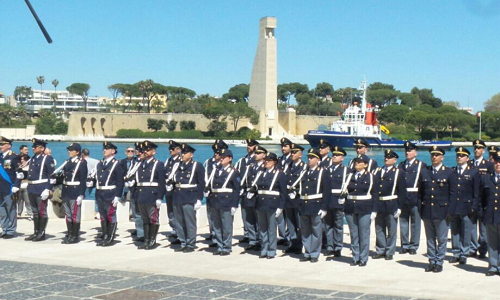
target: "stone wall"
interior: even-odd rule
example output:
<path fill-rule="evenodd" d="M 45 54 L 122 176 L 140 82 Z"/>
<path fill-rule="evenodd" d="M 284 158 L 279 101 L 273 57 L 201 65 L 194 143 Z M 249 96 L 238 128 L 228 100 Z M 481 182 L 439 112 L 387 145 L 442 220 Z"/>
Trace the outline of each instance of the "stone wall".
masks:
<path fill-rule="evenodd" d="M 325 116 L 303 115 L 297 115 L 296 120 L 296 135 L 302 135 L 306 134 L 310 130 L 317 130 L 320 125 L 325 125 L 328 131 L 330 129 L 332 122 L 336 121 L 340 119 L 340 117 Z"/>
<path fill-rule="evenodd" d="M 9 139 L 14 139 L 27 140 L 32 139 L 35 133 L 35 125 L 27 125 L 26 128 L 0 128 L 0 135 L 5 137 Z"/>

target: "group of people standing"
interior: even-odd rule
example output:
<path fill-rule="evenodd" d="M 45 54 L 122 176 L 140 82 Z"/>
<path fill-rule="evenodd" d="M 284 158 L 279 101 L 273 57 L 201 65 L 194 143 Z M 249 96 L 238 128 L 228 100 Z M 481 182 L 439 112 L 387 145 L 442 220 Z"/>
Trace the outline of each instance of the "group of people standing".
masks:
<path fill-rule="evenodd" d="M 33 156 L 21 166 L 18 155 L 11 151 L 12 141 L 1 136 L 0 186 L 2 238 L 12 238 L 12 204 L 23 179 L 28 181 L 27 189 L 33 214 L 34 232 L 26 240 L 37 241 L 44 240 L 47 223 L 47 204 L 53 185 L 62 183 L 62 196 L 68 232 L 61 243 L 68 244 L 78 243 L 82 203 L 87 188 L 95 188 L 102 230 L 97 246 L 112 246 L 117 226 L 116 207 L 121 201 L 130 200 L 140 249 L 154 249 L 159 228 L 160 207 L 165 197 L 172 241 L 181 246 L 174 251 L 194 252 L 196 239 L 196 211 L 200 209 L 205 198 L 210 230 L 210 246 L 217 248 L 213 255 L 227 256 L 231 253 L 234 215 L 240 206 L 243 223 L 245 251 L 258 250 L 261 258 L 274 259 L 278 244 L 286 244 L 285 253 L 302 254 L 300 261 L 317 262 L 323 247 L 327 256 L 342 257 L 344 217 L 349 227 L 353 266 L 366 266 L 368 261 L 371 223 L 376 223 L 376 252 L 372 259 L 393 260 L 396 250 L 398 220 L 400 228 L 401 254 L 415 255 L 419 246 L 422 219 L 427 241 L 428 272 L 442 272 L 449 229 L 452 236 L 452 263 L 467 264 L 467 257 L 489 257 L 488 276 L 499 275 L 500 217 L 499 207 L 500 155 L 496 146 L 489 146 L 490 160 L 482 158 L 487 147 L 481 139 L 473 142 L 474 158 L 466 147 L 456 147 L 456 167 L 443 166 L 445 150 L 436 146 L 429 149 L 431 160 L 430 166 L 417 159 L 418 147 L 410 142 L 405 142 L 405 159 L 398 164 L 398 154 L 391 150 L 384 150 L 384 162 L 382 166 L 366 155 L 370 145 L 363 139 L 354 141 L 357 156 L 345 165 L 346 150 L 321 139 L 318 147 L 307 149 L 307 163 L 302 160 L 304 148 L 286 138 L 281 139 L 281 156 L 268 151 L 254 139 L 247 139 L 247 155 L 234 162 L 232 152 L 224 141 L 216 140 L 212 146 L 214 155 L 202 164 L 194 159 L 195 148 L 185 143 L 169 142 L 170 155 L 164 163 L 155 157 L 158 145 L 148 140 L 126 149 L 127 157 L 121 160 L 116 159 L 117 146 L 109 142 L 103 142 L 103 157 L 92 170 L 88 170 L 87 163 L 81 156 L 82 148 L 77 142 L 67 147 L 69 157 L 57 170 L 52 156 L 44 154 L 46 142 L 33 138 Z"/>

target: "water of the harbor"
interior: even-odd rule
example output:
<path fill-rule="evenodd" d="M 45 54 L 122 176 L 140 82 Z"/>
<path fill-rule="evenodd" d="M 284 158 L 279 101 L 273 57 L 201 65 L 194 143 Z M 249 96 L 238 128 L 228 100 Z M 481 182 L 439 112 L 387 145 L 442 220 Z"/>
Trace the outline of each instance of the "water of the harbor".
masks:
<path fill-rule="evenodd" d="M 51 142 L 47 145 L 52 151 L 52 156 L 57 160 L 57 166 L 61 165 L 68 157 L 67 147 L 70 143 L 58 142 Z M 191 144 L 196 150 L 194 159 L 202 163 L 214 154 L 210 145 L 203 144 Z M 90 151 L 90 157 L 97 159 L 102 159 L 102 143 L 95 143 L 81 142 L 82 148 L 88 148 Z M 380 149 L 372 149 L 366 154 L 377 161 L 379 165 L 383 165 L 384 161 L 384 150 Z M 165 143 L 159 145 L 156 154 L 156 158 L 164 162 L 169 155 L 168 145 Z M 246 148 L 243 144 L 242 146 L 230 146 L 234 156 L 234 163 L 246 154 Z M 452 167 L 456 165 L 454 148 L 446 152 L 443 165 Z M 134 146 L 130 143 L 114 143 L 118 148 L 117 159 L 121 159 L 126 157 L 125 150 L 128 146 Z M 430 164 L 430 155 L 426 149 L 420 150 L 417 157 L 425 163 Z M 31 143 L 25 142 L 14 142 L 12 150 L 18 154 L 20 145 L 27 145 L 30 151 L 30 157 L 32 154 L 31 147 Z M 279 145 L 265 145 L 267 151 L 275 152 L 278 156 L 281 155 L 281 149 Z M 344 161 L 346 165 L 356 154 L 354 149 L 346 149 L 347 155 Z M 404 160 L 404 149 L 395 149 L 399 156 L 398 162 Z M 304 150 L 303 160 L 307 162 L 306 152 Z M 308 145 L 302 145 L 306 150 L 311 147 Z M 470 147 L 471 154 L 473 155 L 472 147 Z M 92 198 L 93 194 L 88 197 Z"/>

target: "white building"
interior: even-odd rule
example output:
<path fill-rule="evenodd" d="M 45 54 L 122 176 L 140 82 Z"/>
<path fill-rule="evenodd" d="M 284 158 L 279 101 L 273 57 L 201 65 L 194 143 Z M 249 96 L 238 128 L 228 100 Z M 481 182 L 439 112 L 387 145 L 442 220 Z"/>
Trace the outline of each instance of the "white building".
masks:
<path fill-rule="evenodd" d="M 63 111 L 76 111 L 84 109 L 84 102 L 81 96 L 69 93 L 70 92 L 64 90 L 56 92 L 52 90 L 41 90 L 33 90 L 33 95 L 31 98 L 23 99 L 17 99 L 17 104 L 25 104 L 27 111 L 35 113 L 42 109 L 53 109 L 54 105 L 54 102 L 50 96 L 55 93 L 57 94 L 56 109 Z M 87 112 L 105 111 L 105 104 L 109 97 L 95 97 L 89 96 L 87 100 Z"/>

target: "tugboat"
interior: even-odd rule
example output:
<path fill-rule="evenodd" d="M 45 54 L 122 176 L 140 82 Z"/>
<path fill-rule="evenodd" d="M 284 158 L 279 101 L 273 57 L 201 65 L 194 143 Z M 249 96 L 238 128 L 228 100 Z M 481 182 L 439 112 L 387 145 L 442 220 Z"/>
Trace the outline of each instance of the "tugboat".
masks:
<path fill-rule="evenodd" d="M 378 124 L 377 119 L 377 109 L 372 107 L 366 100 L 366 95 L 367 89 L 366 82 L 364 79 L 359 89 L 363 93 L 360 107 L 355 103 L 351 103 L 344 111 L 340 120 L 332 123 L 330 130 L 309 130 L 304 137 L 312 147 L 316 147 L 320 144 L 320 140 L 327 140 L 330 144 L 346 148 L 352 148 L 355 140 L 360 139 L 366 141 L 372 148 L 404 148 L 405 140 L 398 140 L 385 136 L 390 132 L 382 125 Z M 436 146 L 448 149 L 452 147 L 452 141 L 416 140 L 410 141 L 421 148 L 427 148 Z"/>

